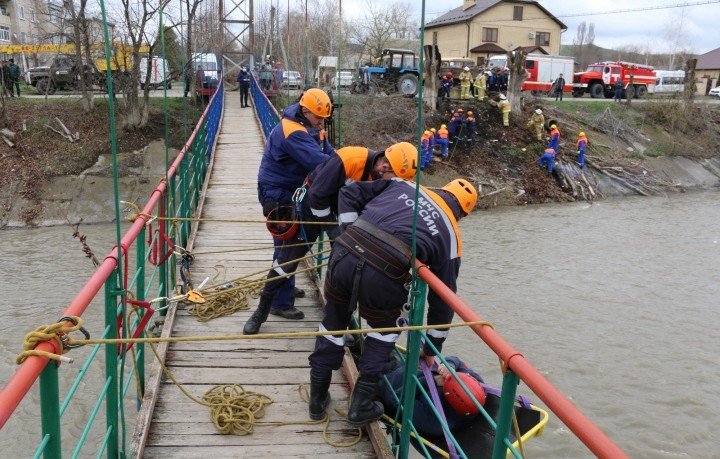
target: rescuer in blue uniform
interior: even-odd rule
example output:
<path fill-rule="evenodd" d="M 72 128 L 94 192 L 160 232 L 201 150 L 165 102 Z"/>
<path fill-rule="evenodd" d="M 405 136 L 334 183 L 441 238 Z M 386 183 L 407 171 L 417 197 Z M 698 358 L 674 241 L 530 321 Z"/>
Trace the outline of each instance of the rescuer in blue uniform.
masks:
<path fill-rule="evenodd" d="M 240 94 L 241 108 L 249 107 L 248 100 L 248 96 L 251 79 L 251 77 L 247 67 L 242 67 L 237 77 L 237 81 L 239 85 Z"/>
<path fill-rule="evenodd" d="M 577 161 L 580 168 L 584 168 L 585 164 L 585 157 L 588 144 L 588 140 L 584 132 L 580 132 L 576 143 L 577 151 Z"/>
<path fill-rule="evenodd" d="M 298 218 L 304 222 L 334 222 L 338 213 L 337 206 L 338 195 L 341 188 L 349 183 L 383 178 L 388 179 L 396 176 L 407 179 L 416 175 L 418 150 L 409 142 L 402 142 L 391 146 L 384 151 L 376 152 L 363 147 L 342 147 L 337 153 L 310 173 L 297 195 L 302 196 Z M 311 243 L 317 239 L 322 229 L 326 229 L 331 240 L 339 231 L 337 226 L 323 226 L 315 224 L 284 226 L 280 228 L 269 224 L 269 229 L 274 237 L 283 239 L 283 244 L 274 258 L 273 269 L 269 271 L 257 309 L 246 323 L 243 330 L 243 334 L 256 334 L 271 312 L 275 313 L 270 306 L 279 289 L 283 284 L 283 279 L 272 280 L 277 277 L 295 273 L 299 262 L 284 264 L 303 256 L 310 249 L 310 245 L 302 245 L 303 242 Z"/>
<path fill-rule="evenodd" d="M 268 137 L 258 173 L 258 196 L 263 209 L 263 214 L 267 217 L 270 212 L 291 204 L 293 194 L 297 188 L 301 186 L 306 176 L 319 165 L 327 160 L 334 150 L 324 136 L 322 129 L 324 119 L 331 115 L 332 106 L 329 96 L 321 89 L 313 88 L 305 92 L 298 103 L 291 105 L 284 110 L 282 119 L 271 132 Z M 285 318 L 300 320 L 305 315 L 294 307 L 294 277 L 283 280 L 272 305 L 273 309 Z M 276 247 L 273 258 L 277 258 L 281 241 L 275 239 L 274 243 Z"/>
<path fill-rule="evenodd" d="M 545 167 L 549 173 L 553 172 L 555 160 L 556 152 L 553 148 L 549 147 L 545 149 L 543 154 L 538 161 L 538 166 L 542 168 Z"/>
<path fill-rule="evenodd" d="M 560 141 L 560 132 L 556 124 L 552 124 L 550 132 L 550 139 L 547 147 L 553 149 L 557 154 L 558 150 Z"/>
<path fill-rule="evenodd" d="M 365 183 L 358 182 L 341 189 L 339 201 L 339 222 L 345 231 L 336 240 L 331 253 L 324 289 L 326 300 L 324 319 L 318 328 L 322 331 L 346 329 L 357 304 L 361 315 L 371 328 L 395 326 L 403 305 L 407 301 L 413 225 L 415 183 L 396 178 Z M 455 292 L 462 247 L 457 221 L 472 211 L 477 201 L 477 190 L 466 180 L 458 179 L 437 190 L 421 188 L 416 235 L 417 258 L 429 267 L 433 273 Z M 359 366 L 360 374 L 351 398 L 347 421 L 351 426 L 361 426 L 383 415 L 383 404 L 375 401 L 379 378 L 385 370 L 389 355 L 399 337 L 398 333 L 371 333 L 367 334 Z M 332 372 L 340 367 L 344 352 L 342 335 L 317 337 L 314 351 L 309 358 L 311 369 L 311 393 L 309 413 L 311 419 L 322 419 L 330 398 L 328 390 Z M 428 293 L 428 325 L 449 323 L 455 313 L 435 292 Z M 447 330 L 430 329 L 426 335 L 439 350 L 448 334 Z M 423 352 L 428 359 L 435 354 L 427 346 Z"/>

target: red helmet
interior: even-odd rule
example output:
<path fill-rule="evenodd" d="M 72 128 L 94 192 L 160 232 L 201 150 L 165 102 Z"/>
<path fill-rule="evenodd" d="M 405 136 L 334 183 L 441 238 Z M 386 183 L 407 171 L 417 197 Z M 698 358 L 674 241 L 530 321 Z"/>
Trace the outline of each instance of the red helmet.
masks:
<path fill-rule="evenodd" d="M 472 399 L 465 391 L 458 381 L 451 375 L 447 375 L 444 381 L 443 390 L 445 398 L 456 413 L 466 416 L 476 415 L 479 411 Z M 485 405 L 486 395 L 484 389 L 478 381 L 466 373 L 456 372 L 457 377 L 465 384 L 475 398 L 481 405 Z"/>
<path fill-rule="evenodd" d="M 274 239 L 283 241 L 291 239 L 295 237 L 298 231 L 299 227 L 294 206 L 278 206 L 270 211 L 266 218 L 266 227 Z"/>
<path fill-rule="evenodd" d="M 451 72 L 447 72 L 445 76 L 449 78 L 453 78 L 453 73 Z"/>

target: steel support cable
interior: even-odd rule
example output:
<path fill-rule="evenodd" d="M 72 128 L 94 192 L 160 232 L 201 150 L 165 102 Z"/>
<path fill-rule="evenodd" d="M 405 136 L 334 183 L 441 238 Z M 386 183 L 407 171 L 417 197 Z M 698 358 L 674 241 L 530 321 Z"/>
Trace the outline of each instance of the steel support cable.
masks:
<path fill-rule="evenodd" d="M 116 237 L 117 259 L 117 264 L 114 270 L 115 274 L 115 283 L 113 295 L 119 294 L 120 298 L 122 314 L 122 328 L 124 334 L 127 330 L 126 313 L 127 306 L 121 269 L 122 263 L 121 229 L 120 225 L 121 217 L 120 208 L 117 139 L 114 99 L 113 80 L 111 62 L 111 39 L 108 27 L 105 0 L 100 0 L 104 41 L 106 68 L 106 83 L 107 87 L 111 152 L 112 158 L 113 183 Z M 121 424 L 120 428 L 121 438 L 120 445 L 116 446 L 121 457 L 125 455 L 126 447 L 126 437 L 124 403 L 119 403 L 119 411 Z M 120 394 L 115 394 L 113 398 L 121 396 L 123 384 L 125 361 L 125 352 L 121 352 L 121 369 L 117 384 Z M 106 283 L 106 289 L 111 287 Z"/>

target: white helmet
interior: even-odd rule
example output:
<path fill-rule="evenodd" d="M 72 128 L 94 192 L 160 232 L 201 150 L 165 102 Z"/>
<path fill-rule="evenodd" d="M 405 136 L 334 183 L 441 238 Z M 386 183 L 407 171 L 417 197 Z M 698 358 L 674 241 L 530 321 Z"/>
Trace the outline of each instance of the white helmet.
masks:
<path fill-rule="evenodd" d="M 469 67 L 465 66 L 464 69 L 465 71 L 469 71 L 470 70 Z"/>
<path fill-rule="evenodd" d="M 499 96 L 501 100 L 506 100 L 507 97 L 503 94 L 500 94 Z"/>
<path fill-rule="evenodd" d="M 539 115 L 543 113 L 541 109 L 539 109 L 539 108 L 535 110 L 535 113 Z"/>

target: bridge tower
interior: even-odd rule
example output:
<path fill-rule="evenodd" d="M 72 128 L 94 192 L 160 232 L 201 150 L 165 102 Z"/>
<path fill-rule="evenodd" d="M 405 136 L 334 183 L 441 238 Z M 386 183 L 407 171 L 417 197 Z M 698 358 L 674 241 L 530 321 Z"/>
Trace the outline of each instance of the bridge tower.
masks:
<path fill-rule="evenodd" d="M 223 51 L 224 59 L 228 65 L 223 65 L 226 72 L 245 64 L 252 66 L 254 65 L 252 51 L 254 47 L 254 13 L 253 0 L 219 0 L 219 13 L 221 29 L 223 32 Z"/>

